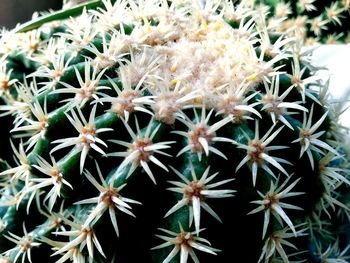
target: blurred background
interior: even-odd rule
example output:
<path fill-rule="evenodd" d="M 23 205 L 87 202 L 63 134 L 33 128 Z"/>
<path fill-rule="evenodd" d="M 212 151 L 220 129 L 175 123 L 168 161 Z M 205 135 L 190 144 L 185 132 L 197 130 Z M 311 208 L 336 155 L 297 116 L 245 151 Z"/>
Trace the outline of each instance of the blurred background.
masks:
<path fill-rule="evenodd" d="M 16 24 L 25 22 L 31 19 L 32 15 L 35 11 L 46 11 L 50 9 L 56 10 L 62 8 L 62 0 L 0 0 L 0 28 L 5 27 L 9 29 L 15 27 Z"/>
<path fill-rule="evenodd" d="M 329 90 L 331 94 L 330 103 L 337 105 L 344 111 L 339 120 L 342 125 L 346 127 L 350 130 L 350 81 L 349 77 L 350 59 L 350 44 L 337 44 L 333 45 L 322 45 L 315 49 L 313 53 L 312 59 L 312 63 L 318 66 L 327 68 L 327 70 L 319 71 L 318 73 L 325 82 L 329 79 Z M 350 143 L 350 136 L 349 138 L 349 145 Z"/>

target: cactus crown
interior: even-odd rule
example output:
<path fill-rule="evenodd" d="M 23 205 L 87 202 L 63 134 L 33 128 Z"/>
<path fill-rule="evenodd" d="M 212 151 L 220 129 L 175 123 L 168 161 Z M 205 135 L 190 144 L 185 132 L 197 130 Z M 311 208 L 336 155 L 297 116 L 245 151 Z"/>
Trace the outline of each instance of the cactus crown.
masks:
<path fill-rule="evenodd" d="M 248 248 L 247 262 L 318 262 L 328 260 L 343 262 L 348 258 L 346 229 L 349 225 L 347 157 L 342 146 L 344 133 L 337 123 L 338 111 L 328 101 L 327 85 L 315 74 L 318 69 L 309 63 L 309 52 L 304 52 L 298 39 L 282 32 L 265 21 L 266 14 L 260 9 L 253 9 L 245 2 L 234 4 L 230 1 L 105 0 L 88 5 L 78 17 L 51 22 L 25 33 L 3 32 L 0 42 L 0 83 L 2 132 L 11 134 L 11 139 L 1 135 L 1 146 L 6 150 L 1 153 L 0 248 L 5 262 L 35 262 L 44 258 L 48 262 L 136 262 L 140 259 L 147 262 L 230 262 Z M 77 10 L 84 5 L 66 11 Z"/>

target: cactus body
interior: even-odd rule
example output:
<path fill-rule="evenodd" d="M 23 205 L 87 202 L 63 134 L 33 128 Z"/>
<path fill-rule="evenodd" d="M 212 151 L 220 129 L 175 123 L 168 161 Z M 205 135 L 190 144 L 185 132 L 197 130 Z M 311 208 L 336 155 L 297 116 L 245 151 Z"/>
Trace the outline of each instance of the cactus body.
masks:
<path fill-rule="evenodd" d="M 266 25 L 263 14 L 242 4 L 233 5 L 231 1 L 116 1 L 104 0 L 83 10 L 82 14 L 68 20 L 50 22 L 26 33 L 3 32 L 0 46 L 1 58 L 0 86 L 1 102 L 1 170 L 0 251 L 5 262 L 136 262 L 234 262 L 242 257 L 242 251 L 250 251 L 244 257 L 246 262 L 317 262 L 329 260 L 347 261 L 349 207 L 347 157 L 342 145 L 344 132 L 337 124 L 337 111 L 327 101 L 327 85 L 316 76 L 317 69 L 308 63 L 308 54 L 301 51 L 300 42 Z"/>

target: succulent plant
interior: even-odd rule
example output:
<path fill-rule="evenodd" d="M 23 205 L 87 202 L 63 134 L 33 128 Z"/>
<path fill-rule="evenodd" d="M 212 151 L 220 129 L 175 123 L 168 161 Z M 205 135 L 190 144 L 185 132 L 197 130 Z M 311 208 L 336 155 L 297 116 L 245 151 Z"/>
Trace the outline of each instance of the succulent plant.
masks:
<path fill-rule="evenodd" d="M 324 1 L 320 0 L 306 0 L 290 1 L 268 0 L 252 1 L 245 1 L 250 5 L 255 4 L 269 11 L 270 23 L 279 23 L 280 25 L 279 30 L 284 32 L 291 33 L 291 36 L 297 34 L 299 39 L 301 39 L 307 44 L 311 45 L 319 43 L 333 44 L 338 43 L 349 43 L 349 29 L 348 31 L 350 20 L 349 14 L 350 8 L 350 0 L 328 0 Z"/>
<path fill-rule="evenodd" d="M 333 104 L 328 103 L 327 83 L 323 83 L 317 74 L 318 68 L 309 63 L 309 52 L 304 52 L 298 40 L 266 24 L 264 13 L 230 1 L 148 1 L 104 0 L 91 2 L 41 17 L 11 31 L 3 30 L 0 47 L 1 145 L 0 251 L 3 257 L 1 262 L 148 262 L 232 262 L 244 258 L 244 262 L 347 262 L 349 237 L 349 178 L 347 156 L 344 145 L 345 130 L 336 123 L 339 113 Z"/>

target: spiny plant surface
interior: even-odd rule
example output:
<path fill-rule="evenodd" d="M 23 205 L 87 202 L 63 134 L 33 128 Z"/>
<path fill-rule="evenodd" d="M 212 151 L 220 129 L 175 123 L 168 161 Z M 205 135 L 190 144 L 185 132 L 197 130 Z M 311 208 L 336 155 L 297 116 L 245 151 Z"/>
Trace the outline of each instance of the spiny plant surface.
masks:
<path fill-rule="evenodd" d="M 244 4 L 235 5 L 230 1 L 106 1 L 67 20 L 48 23 L 28 32 L 3 31 L 0 45 L 1 147 L 0 249 L 3 262 L 168 262 L 268 262 L 347 262 L 349 237 L 349 178 L 347 158 L 343 143 L 344 130 L 336 123 L 339 113 L 334 105 L 328 103 L 327 83 L 322 83 L 315 74 L 317 68 L 309 64 L 309 53 L 303 51 L 298 40 L 278 31 L 278 27 L 266 27 L 265 13 L 249 8 Z"/>
<path fill-rule="evenodd" d="M 243 0 L 246 4 L 251 6 L 254 5 L 258 8 L 262 8 L 269 12 L 269 23 L 274 24 L 279 24 L 279 30 L 291 34 L 297 34 L 299 38 L 303 40 L 306 44 L 311 45 L 323 43 L 327 44 L 344 43 L 349 43 L 350 0 L 302 0 L 290 1 L 268 0 Z"/>

